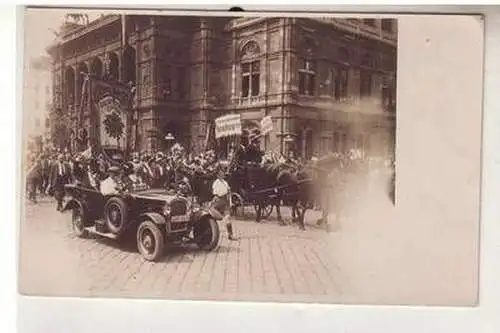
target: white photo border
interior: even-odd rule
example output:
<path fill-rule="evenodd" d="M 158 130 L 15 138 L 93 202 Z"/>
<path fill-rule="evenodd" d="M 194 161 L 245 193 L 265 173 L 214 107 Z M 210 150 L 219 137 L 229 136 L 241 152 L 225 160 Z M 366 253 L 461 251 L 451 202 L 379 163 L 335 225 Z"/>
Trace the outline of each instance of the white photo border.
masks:
<path fill-rule="evenodd" d="M 19 312 L 19 332 L 38 332 L 37 327 L 43 326 L 43 331 L 89 332 L 93 329 L 99 332 L 152 332 L 167 331 L 174 332 L 223 331 L 254 332 L 258 331 L 281 332 L 409 332 L 500 332 L 500 292 L 500 258 L 500 206 L 497 201 L 500 196 L 500 96 L 498 92 L 500 85 L 500 10 L 494 7 L 473 6 L 465 8 L 459 6 L 405 7 L 400 6 L 382 7 L 378 6 L 363 10 L 396 10 L 401 13 L 405 12 L 434 11 L 485 14 L 485 58 L 483 126 L 480 280 L 480 306 L 476 308 L 440 308 L 384 306 L 364 306 L 237 303 L 106 299 L 70 299 L 23 297 L 17 294 L 16 275 L 19 195 L 15 191 L 18 177 L 20 137 L 19 133 L 21 88 L 18 78 L 22 67 L 22 52 L 19 41 L 22 35 L 22 8 L 4 8 L 0 11 L 3 52 L 2 56 L 2 100 L 5 104 L 1 116 L 0 143 L 2 152 L 10 159 L 1 163 L 3 220 L 0 224 L 0 243 L 3 268 L 0 297 L 2 324 L 15 325 L 16 299 Z M 318 6 L 318 10 L 332 10 L 355 11 L 361 8 L 354 6 Z M 1 332 L 14 332 L 14 326 L 2 327 Z M 224 5 L 213 5 L 214 9 L 228 8 Z M 274 10 L 287 10 L 283 4 Z M 255 9 L 266 10 L 270 8 L 257 8 L 254 4 Z M 289 6 L 295 11 L 299 7 Z M 198 5 L 200 9 L 209 7 Z M 251 7 L 239 4 L 246 9 Z M 15 48 L 17 53 L 9 52 Z"/>

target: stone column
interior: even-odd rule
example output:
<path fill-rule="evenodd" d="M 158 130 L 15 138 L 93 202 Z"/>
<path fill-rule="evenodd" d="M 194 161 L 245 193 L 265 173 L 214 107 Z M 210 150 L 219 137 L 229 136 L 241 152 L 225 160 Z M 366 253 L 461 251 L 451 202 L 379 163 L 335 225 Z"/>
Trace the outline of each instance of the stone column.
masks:
<path fill-rule="evenodd" d="M 349 69 L 348 74 L 348 100 L 356 102 L 359 101 L 360 95 L 360 70 L 351 66 Z"/>

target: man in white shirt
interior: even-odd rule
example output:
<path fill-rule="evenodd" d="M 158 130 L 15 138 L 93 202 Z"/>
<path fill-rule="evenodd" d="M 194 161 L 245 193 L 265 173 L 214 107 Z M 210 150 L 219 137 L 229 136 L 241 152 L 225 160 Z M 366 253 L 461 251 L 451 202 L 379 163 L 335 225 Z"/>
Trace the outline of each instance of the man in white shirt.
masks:
<path fill-rule="evenodd" d="M 228 234 L 228 240 L 236 240 L 236 238 L 234 237 L 232 224 L 230 220 L 229 207 L 230 209 L 230 198 L 231 192 L 229 184 L 224 180 L 224 173 L 222 167 L 219 167 L 217 178 L 212 185 L 212 192 L 214 196 L 212 203 L 213 207 L 223 215 L 224 217 L 222 221 L 225 223 Z"/>
<path fill-rule="evenodd" d="M 101 193 L 105 196 L 118 194 L 119 193 L 119 189 L 120 179 L 119 181 L 120 170 L 117 166 L 113 166 L 108 169 L 109 177 L 102 181 L 100 185 L 100 189 Z"/>

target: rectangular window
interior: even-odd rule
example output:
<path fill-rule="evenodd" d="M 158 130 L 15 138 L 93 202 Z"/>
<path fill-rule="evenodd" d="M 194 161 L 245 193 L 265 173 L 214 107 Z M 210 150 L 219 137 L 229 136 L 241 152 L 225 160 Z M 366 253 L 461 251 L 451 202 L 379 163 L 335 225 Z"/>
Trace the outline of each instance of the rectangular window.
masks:
<path fill-rule="evenodd" d="M 303 95 L 308 95 L 313 96 L 315 93 L 316 84 L 315 75 L 315 64 L 313 61 L 301 59 L 301 69 L 299 69 L 299 93 Z"/>
<path fill-rule="evenodd" d="M 348 69 L 346 68 L 340 68 L 335 78 L 334 89 L 334 96 L 336 100 L 342 100 L 346 98 L 347 98 L 348 86 Z"/>
<path fill-rule="evenodd" d="M 250 63 L 243 63 L 241 66 L 242 75 L 241 88 L 241 93 L 242 97 L 254 96 L 258 96 L 260 92 L 260 61 L 255 61 Z"/>
<path fill-rule="evenodd" d="M 381 22 L 381 26 L 383 31 L 389 32 L 393 32 L 393 20 L 391 19 L 382 19 Z"/>
<path fill-rule="evenodd" d="M 305 94 L 306 88 L 305 90 L 306 82 L 306 74 L 302 72 L 299 72 L 299 93 L 301 94 Z"/>
<path fill-rule="evenodd" d="M 163 87 L 162 96 L 164 99 L 169 98 L 170 95 L 171 97 L 172 91 L 172 67 L 170 66 L 165 66 L 163 71 L 162 74 Z"/>
<path fill-rule="evenodd" d="M 256 96 L 259 95 L 260 83 L 260 75 L 258 74 L 252 74 L 251 87 L 251 94 L 252 96 Z"/>
<path fill-rule="evenodd" d="M 310 73 L 309 75 L 308 73 L 308 84 L 307 91 L 309 95 L 314 95 L 315 93 L 315 75 Z"/>
<path fill-rule="evenodd" d="M 374 27 L 375 25 L 375 19 L 363 19 L 363 23 L 370 26 Z"/>
<path fill-rule="evenodd" d="M 242 88 L 242 97 L 247 97 L 249 96 L 250 84 L 250 76 L 248 75 L 246 75 L 242 77 L 242 85 L 241 90 Z"/>

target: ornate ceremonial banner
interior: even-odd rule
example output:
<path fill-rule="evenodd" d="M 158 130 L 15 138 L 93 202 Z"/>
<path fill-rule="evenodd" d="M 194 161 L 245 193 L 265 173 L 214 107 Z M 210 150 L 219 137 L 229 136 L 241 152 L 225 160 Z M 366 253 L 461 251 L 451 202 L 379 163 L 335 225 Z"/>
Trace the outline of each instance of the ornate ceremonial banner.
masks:
<path fill-rule="evenodd" d="M 126 140 L 127 119 L 126 114 L 123 110 L 119 100 L 111 96 L 106 96 L 97 103 L 97 108 L 99 113 L 100 125 L 100 140 L 101 146 L 121 148 L 125 146 Z"/>

